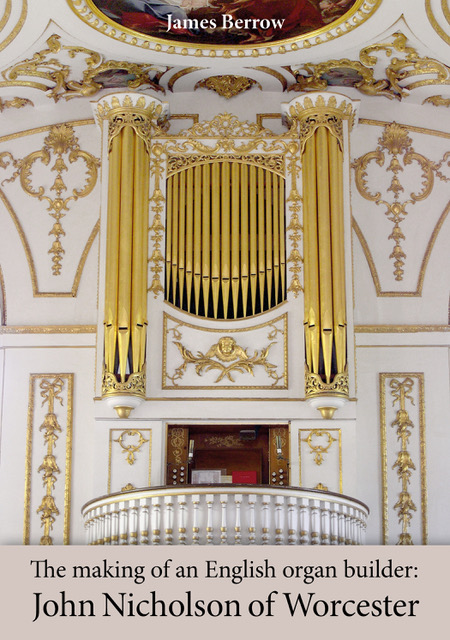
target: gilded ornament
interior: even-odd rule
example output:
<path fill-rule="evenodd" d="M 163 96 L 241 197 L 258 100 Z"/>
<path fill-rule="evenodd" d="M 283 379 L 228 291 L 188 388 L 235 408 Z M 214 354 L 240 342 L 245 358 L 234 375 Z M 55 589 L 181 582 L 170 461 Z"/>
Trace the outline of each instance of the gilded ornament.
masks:
<path fill-rule="evenodd" d="M 100 53 L 78 46 L 66 46 L 61 44 L 59 35 L 54 34 L 46 40 L 47 48 L 35 53 L 32 57 L 15 64 L 2 72 L 3 79 L 0 83 L 0 87 L 30 87 L 47 92 L 48 97 L 53 98 L 56 102 L 62 98 L 66 100 L 77 97 L 92 97 L 108 86 L 108 77 L 122 74 L 128 77 L 126 85 L 128 89 L 136 89 L 140 87 L 145 87 L 164 93 L 164 89 L 159 84 L 160 77 L 167 71 L 169 67 L 158 67 L 151 65 L 134 63 L 123 61 L 107 60 Z M 73 79 L 71 67 L 58 59 L 57 54 L 66 54 L 71 60 L 79 56 L 84 56 L 85 68 L 80 79 Z"/>
<path fill-rule="evenodd" d="M 401 224 L 408 214 L 407 207 L 427 198 L 433 190 L 435 177 L 444 182 L 450 182 L 450 176 L 446 176 L 441 170 L 443 166 L 450 166 L 449 160 L 450 152 L 445 153 L 441 160 L 437 163 L 416 152 L 412 146 L 412 140 L 409 136 L 408 128 L 395 122 L 385 125 L 377 148 L 356 159 L 351 165 L 355 172 L 355 180 L 358 191 L 365 199 L 386 207 L 385 214 L 389 221 L 393 223 L 393 228 L 388 238 L 395 242 L 390 258 L 394 260 L 394 276 L 397 281 L 403 280 L 404 269 L 406 258 L 402 243 L 405 237 Z M 393 173 L 390 185 L 386 190 L 386 194 L 383 199 L 381 192 L 372 193 L 369 189 L 368 182 L 368 168 L 372 162 L 376 162 L 379 166 L 383 167 L 386 159 L 385 150 L 391 158 L 386 171 Z M 399 178 L 412 163 L 417 163 L 422 171 L 422 179 L 420 191 L 410 192 L 408 198 L 400 200 L 400 196 L 405 189 Z M 387 199 L 389 192 L 394 193 L 390 203 Z"/>
<path fill-rule="evenodd" d="M 422 104 L 432 104 L 432 105 L 437 107 L 441 106 L 446 107 L 450 107 L 450 98 L 445 98 L 441 95 L 434 95 L 436 96 L 431 96 L 425 99 Z"/>
<path fill-rule="evenodd" d="M 347 372 L 336 374 L 333 380 L 328 384 L 323 381 L 320 375 L 310 372 L 308 366 L 305 364 L 305 398 L 316 397 L 321 395 L 330 396 L 330 395 L 348 398 L 349 394 L 349 378 Z"/>
<path fill-rule="evenodd" d="M 22 159 L 16 160 L 9 151 L 0 153 L 0 167 L 5 169 L 11 164 L 16 170 L 11 177 L 3 180 L 2 184 L 14 182 L 18 177 L 22 188 L 28 195 L 48 203 L 48 213 L 54 219 L 54 223 L 49 233 L 54 239 L 48 252 L 52 257 L 52 269 L 53 275 L 60 275 L 62 267 L 61 263 L 65 252 L 60 239 L 66 235 L 61 222 L 69 210 L 69 202 L 85 197 L 91 193 L 96 185 L 98 172 L 99 160 L 88 152 L 80 149 L 73 127 L 68 124 L 53 125 L 44 141 L 42 149 L 32 152 Z M 62 177 L 69 171 L 66 160 L 71 164 L 83 162 L 86 168 L 85 181 L 77 188 L 73 188 L 71 195 L 64 198 L 63 195 L 68 189 Z M 34 186 L 32 172 L 34 164 L 39 161 L 46 167 L 54 160 L 50 170 L 56 173 L 52 186 L 48 190 L 42 185 Z M 52 191 L 56 193 L 56 197 L 49 195 Z"/>
<path fill-rule="evenodd" d="M 59 401 L 62 406 L 63 400 L 60 395 L 64 387 L 64 382 L 62 378 L 56 377 L 51 381 L 48 379 L 43 379 L 40 385 L 41 392 L 40 394 L 43 399 L 43 404 L 48 404 L 48 410 L 43 423 L 40 427 L 40 431 L 44 431 L 44 441 L 47 446 L 47 452 L 41 464 L 38 469 L 38 473 L 43 471 L 43 484 L 46 489 L 46 493 L 37 509 L 37 513 L 41 513 L 41 525 L 44 529 L 44 533 L 40 541 L 40 545 L 53 545 L 53 540 L 50 534 L 56 517 L 60 512 L 56 505 L 53 493 L 54 486 L 57 480 L 56 474 L 60 473 L 54 453 L 57 441 L 62 430 L 55 414 L 55 400 Z"/>
<path fill-rule="evenodd" d="M 333 438 L 330 432 L 322 429 L 313 429 L 308 435 L 307 437 L 302 439 L 303 441 L 307 443 L 311 450 L 311 452 L 314 456 L 314 461 L 316 465 L 320 466 L 322 464 L 325 455 L 336 440 L 336 438 Z M 325 438 L 326 445 L 317 444 L 316 438 L 320 440 L 321 438 Z"/>
<path fill-rule="evenodd" d="M 112 395 L 127 395 L 127 394 L 140 396 L 145 398 L 146 388 L 146 376 L 145 371 L 130 374 L 125 382 L 120 382 L 114 374 L 110 372 L 104 371 L 102 385 L 102 397 L 106 397 Z"/>
<path fill-rule="evenodd" d="M 211 76 L 203 79 L 195 84 L 194 90 L 201 88 L 213 91 L 222 97 L 229 99 L 247 91 L 256 85 L 261 91 L 262 89 L 261 85 L 253 79 L 241 76 L 231 75 L 223 75 L 219 76 Z"/>
<path fill-rule="evenodd" d="M 197 376 L 201 376 L 204 371 L 219 370 L 219 374 L 214 383 L 219 383 L 225 378 L 232 382 L 236 382 L 231 373 L 249 373 L 253 376 L 255 366 L 262 366 L 270 378 L 274 379 L 273 387 L 284 377 L 276 374 L 277 366 L 267 361 L 272 342 L 259 353 L 256 349 L 253 356 L 249 356 L 246 349 L 238 345 L 234 338 L 230 336 L 223 336 L 204 354 L 198 351 L 196 356 L 179 342 L 173 342 L 178 348 L 183 359 L 183 364 L 175 370 L 173 376 L 166 374 L 173 385 L 177 386 L 177 381 L 183 377 L 189 364 L 194 364 Z"/>
<path fill-rule="evenodd" d="M 133 465 L 136 459 L 136 454 L 141 448 L 144 443 L 149 442 L 144 437 L 140 431 L 135 429 L 131 429 L 129 430 L 124 430 L 114 442 L 118 442 L 125 454 L 126 452 L 126 459 L 129 465 Z M 128 443 L 128 445 L 126 441 L 128 437 L 132 439 L 137 437 L 137 442 L 133 443 L 133 442 Z"/>
<path fill-rule="evenodd" d="M 33 102 L 30 99 L 16 97 L 10 100 L 4 100 L 0 98 L 0 112 L 2 112 L 8 108 L 22 108 L 28 105 L 34 106 Z"/>

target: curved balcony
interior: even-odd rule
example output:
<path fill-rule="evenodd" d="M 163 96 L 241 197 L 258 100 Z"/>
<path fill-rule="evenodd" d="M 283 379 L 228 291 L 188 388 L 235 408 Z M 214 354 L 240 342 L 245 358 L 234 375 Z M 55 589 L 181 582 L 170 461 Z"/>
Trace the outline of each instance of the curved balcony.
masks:
<path fill-rule="evenodd" d="M 357 500 L 336 493 L 290 487 L 276 488 L 258 485 L 232 485 L 196 486 L 192 485 L 187 487 L 166 487 L 148 488 L 112 494 L 88 502 L 82 509 L 87 535 L 87 543 L 91 545 L 280 545 L 364 545 L 366 522 L 369 511 L 365 505 Z"/>

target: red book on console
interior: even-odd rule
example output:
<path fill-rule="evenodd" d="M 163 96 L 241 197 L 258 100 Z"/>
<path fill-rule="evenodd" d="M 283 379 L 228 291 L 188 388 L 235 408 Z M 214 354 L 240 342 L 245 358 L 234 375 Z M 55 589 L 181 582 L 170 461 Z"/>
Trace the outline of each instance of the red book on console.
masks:
<path fill-rule="evenodd" d="M 256 471 L 232 471 L 232 484 L 257 484 L 257 475 Z"/>

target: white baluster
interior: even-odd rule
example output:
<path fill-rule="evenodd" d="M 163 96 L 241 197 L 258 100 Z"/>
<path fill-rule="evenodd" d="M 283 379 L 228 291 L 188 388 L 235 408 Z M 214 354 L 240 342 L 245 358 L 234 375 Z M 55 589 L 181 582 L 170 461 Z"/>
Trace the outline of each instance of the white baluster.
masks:
<path fill-rule="evenodd" d="M 159 497 L 156 497 L 151 500 L 152 506 L 151 516 L 152 530 L 152 545 L 160 545 L 161 513 L 161 505 Z"/>
<path fill-rule="evenodd" d="M 149 524 L 149 507 L 147 499 L 141 499 L 140 501 L 139 520 L 140 544 L 145 545 L 149 545 L 149 530 L 148 532 Z"/>
<path fill-rule="evenodd" d="M 241 544 L 241 512 L 242 494 L 236 494 L 235 497 L 235 544 Z"/>
<path fill-rule="evenodd" d="M 121 507 L 119 513 L 119 537 L 121 545 L 128 545 L 128 509 L 123 506 Z M 123 502 L 119 504 L 123 504 Z"/>
<path fill-rule="evenodd" d="M 255 544 L 256 538 L 256 533 L 255 510 L 255 504 L 257 500 L 256 494 L 249 494 L 248 497 L 248 531 L 249 535 L 248 538 L 249 544 Z"/>
<path fill-rule="evenodd" d="M 213 524 L 213 514 L 214 494 L 207 494 L 206 498 L 207 512 L 206 538 L 207 544 L 213 544 L 214 529 Z"/>
<path fill-rule="evenodd" d="M 93 523 L 91 515 L 91 512 L 87 512 L 85 516 L 85 520 L 86 540 L 88 545 L 92 545 L 93 543 L 93 529 L 92 525 Z"/>
<path fill-rule="evenodd" d="M 106 545 L 110 545 L 111 543 L 111 514 L 109 511 L 109 506 L 105 504 L 104 515 L 104 544 Z"/>
<path fill-rule="evenodd" d="M 308 498 L 300 498 L 300 505 L 299 509 L 300 513 L 300 544 L 305 545 L 309 544 L 310 534 L 310 506 Z"/>
<path fill-rule="evenodd" d="M 343 545 L 345 545 L 345 525 L 346 511 L 346 507 L 342 504 L 340 507 L 338 522 L 338 528 L 339 532 L 338 537 L 338 544 L 342 546 Z"/>
<path fill-rule="evenodd" d="M 114 510 L 111 513 L 111 545 L 119 545 L 119 513 L 118 509 L 113 507 Z"/>
<path fill-rule="evenodd" d="M 296 545 L 297 543 L 297 499 L 294 497 L 289 497 L 288 500 L 288 545 Z"/>
<path fill-rule="evenodd" d="M 321 502 L 321 545 L 330 545 L 330 502 Z"/>
<path fill-rule="evenodd" d="M 228 494 L 220 494 L 221 510 L 221 544 L 227 544 L 227 510 Z"/>
<path fill-rule="evenodd" d="M 104 545 L 104 512 L 102 507 L 101 506 L 98 510 L 98 516 L 97 520 L 98 520 L 97 544 L 102 545 Z"/>
<path fill-rule="evenodd" d="M 310 509 L 311 513 L 311 544 L 313 545 L 320 544 L 320 501 L 316 500 L 311 500 L 311 505 Z"/>
<path fill-rule="evenodd" d="M 134 501 L 130 501 L 130 505 L 128 522 L 129 526 L 129 545 L 137 545 L 138 529 L 138 512 L 137 501 L 133 500 Z"/>
<path fill-rule="evenodd" d="M 164 511 L 165 533 L 165 544 L 169 545 L 173 545 L 173 521 L 174 517 L 173 508 L 173 500 L 172 496 L 165 496 L 164 501 Z"/>
<path fill-rule="evenodd" d="M 284 496 L 276 496 L 275 499 L 275 545 L 282 545 L 284 540 L 284 506 L 285 500 Z"/>
<path fill-rule="evenodd" d="M 192 495 L 193 513 L 193 518 L 192 523 L 193 521 L 192 532 L 192 542 L 194 545 L 199 544 L 199 511 L 200 495 Z"/>
<path fill-rule="evenodd" d="M 187 511 L 186 496 L 180 495 L 178 498 L 178 503 L 179 525 L 179 537 L 178 535 L 179 544 L 186 545 L 186 529 Z"/>
<path fill-rule="evenodd" d="M 339 513 L 339 505 L 335 503 L 331 506 L 330 525 L 330 545 L 338 545 L 339 527 L 338 523 Z"/>
<path fill-rule="evenodd" d="M 262 544 L 265 545 L 269 543 L 270 537 L 270 509 L 271 495 L 264 495 L 262 499 L 262 534 L 261 538 L 262 540 Z"/>

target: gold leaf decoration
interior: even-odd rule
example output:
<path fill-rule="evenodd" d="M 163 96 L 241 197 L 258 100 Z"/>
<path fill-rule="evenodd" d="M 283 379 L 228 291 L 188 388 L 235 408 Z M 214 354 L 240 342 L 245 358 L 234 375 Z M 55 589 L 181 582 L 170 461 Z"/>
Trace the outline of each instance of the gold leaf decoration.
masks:
<path fill-rule="evenodd" d="M 241 76 L 231 75 L 222 75 L 218 76 L 212 76 L 203 79 L 196 83 L 194 90 L 201 88 L 213 91 L 222 97 L 229 99 L 249 90 L 254 86 L 257 86 L 261 91 L 262 89 L 260 84 L 253 79 Z"/>

